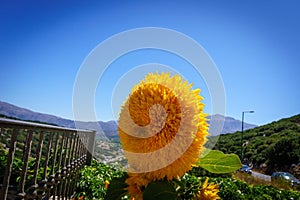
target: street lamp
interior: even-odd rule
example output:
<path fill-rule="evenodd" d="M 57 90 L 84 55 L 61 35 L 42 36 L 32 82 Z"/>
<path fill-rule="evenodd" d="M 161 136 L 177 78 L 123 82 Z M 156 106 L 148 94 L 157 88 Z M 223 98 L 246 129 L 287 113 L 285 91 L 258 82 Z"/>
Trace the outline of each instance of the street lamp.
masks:
<path fill-rule="evenodd" d="M 240 158 L 242 162 L 243 156 L 243 138 L 244 124 L 244 113 L 254 113 L 254 111 L 243 111 L 242 114 L 242 127 L 241 134 L 242 132 L 241 139 L 241 153 Z"/>

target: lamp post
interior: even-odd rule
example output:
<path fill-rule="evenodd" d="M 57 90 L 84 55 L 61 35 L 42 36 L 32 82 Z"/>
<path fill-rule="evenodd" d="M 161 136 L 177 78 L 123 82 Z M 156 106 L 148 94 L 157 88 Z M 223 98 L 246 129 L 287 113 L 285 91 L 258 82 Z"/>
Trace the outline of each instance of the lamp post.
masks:
<path fill-rule="evenodd" d="M 254 111 L 243 111 L 242 114 L 242 124 L 241 135 L 242 133 L 241 138 L 241 153 L 240 158 L 242 162 L 243 156 L 243 138 L 244 124 L 244 114 L 247 113 L 254 113 Z"/>

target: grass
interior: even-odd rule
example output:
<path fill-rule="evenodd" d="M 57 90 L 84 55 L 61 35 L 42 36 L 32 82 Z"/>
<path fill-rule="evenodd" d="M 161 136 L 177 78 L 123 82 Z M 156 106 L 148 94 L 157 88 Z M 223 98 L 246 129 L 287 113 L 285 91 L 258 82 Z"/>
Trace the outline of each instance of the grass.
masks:
<path fill-rule="evenodd" d="M 270 181 L 268 181 L 261 179 L 258 178 L 253 176 L 250 174 L 237 171 L 233 176 L 234 179 L 240 180 L 245 182 L 251 185 L 272 185 Z"/>
<path fill-rule="evenodd" d="M 247 183 L 248 184 L 253 186 L 254 185 L 270 185 L 275 187 L 279 189 L 291 190 L 296 191 L 300 191 L 293 188 L 288 184 L 286 182 L 282 182 L 276 181 L 277 182 L 268 181 L 255 177 L 250 174 L 245 173 L 237 171 L 233 176 L 234 179 L 240 180 Z"/>

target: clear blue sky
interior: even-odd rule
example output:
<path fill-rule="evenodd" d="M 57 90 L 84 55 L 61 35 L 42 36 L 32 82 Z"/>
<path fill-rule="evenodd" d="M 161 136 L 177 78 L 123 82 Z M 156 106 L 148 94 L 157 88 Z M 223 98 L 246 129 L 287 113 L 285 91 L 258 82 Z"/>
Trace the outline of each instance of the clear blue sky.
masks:
<path fill-rule="evenodd" d="M 39 112 L 51 114 L 66 118 L 72 119 L 72 100 L 73 88 L 80 65 L 88 54 L 101 42 L 113 35 L 132 28 L 151 27 L 160 27 L 172 29 L 188 35 L 204 47 L 216 64 L 221 74 L 226 92 L 226 115 L 241 119 L 241 112 L 245 110 L 255 110 L 255 114 L 248 114 L 245 121 L 260 125 L 300 113 L 300 22 L 300 4 L 297 0 L 282 1 L 162 1 L 91 1 L 87 4 L 82 1 L 13 1 L 1 2 L 0 11 L 0 65 L 1 69 L 0 78 L 0 100 Z M 113 118 L 111 107 L 111 92 L 123 73 L 138 65 L 151 62 L 160 63 L 179 69 L 184 66 L 185 62 L 165 52 L 146 50 L 124 56 L 116 61 L 100 82 L 95 98 L 95 108 L 99 120 L 107 121 Z M 184 76 L 191 82 L 195 82 L 195 87 L 202 87 L 207 107 L 206 112 L 210 113 L 209 94 L 199 79 L 187 67 L 183 71 Z"/>

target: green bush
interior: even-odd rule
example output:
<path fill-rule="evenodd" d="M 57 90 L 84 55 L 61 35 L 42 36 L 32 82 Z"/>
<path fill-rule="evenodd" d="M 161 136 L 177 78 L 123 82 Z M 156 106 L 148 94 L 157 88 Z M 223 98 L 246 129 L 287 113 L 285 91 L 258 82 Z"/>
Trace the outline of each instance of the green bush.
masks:
<path fill-rule="evenodd" d="M 87 200 L 94 199 L 112 199 L 116 200 L 121 199 L 127 199 L 128 197 L 124 196 L 126 185 L 124 182 L 127 177 L 125 172 L 122 171 L 98 162 L 94 160 L 92 166 L 87 166 L 82 169 L 81 173 L 74 198 L 77 199 L 80 197 Z M 300 193 L 295 191 L 277 189 L 276 187 L 264 185 L 258 185 L 252 186 L 242 181 L 230 178 L 228 174 L 221 175 L 221 177 L 217 177 L 214 173 L 214 177 L 210 177 L 208 181 L 219 185 L 219 191 L 218 195 L 224 200 L 248 200 L 252 199 L 263 200 L 299 199 L 300 199 Z M 179 180 L 175 180 L 168 184 L 163 182 L 159 185 L 173 187 L 173 190 L 179 195 L 171 197 L 179 200 L 184 199 L 186 200 L 193 199 L 195 194 L 200 190 L 202 185 L 206 178 L 206 176 L 202 176 L 202 174 L 206 174 L 210 176 L 209 172 L 204 171 L 199 168 L 195 168 L 187 173 Z M 105 181 L 107 180 L 111 182 L 108 189 L 105 188 Z M 107 192 L 111 193 L 109 198 L 105 196 Z M 118 181 L 110 181 L 113 179 Z"/>
<path fill-rule="evenodd" d="M 276 189 L 278 188 L 272 186 L 262 185 L 251 186 L 244 182 L 230 178 L 210 178 L 211 181 L 218 184 L 220 189 L 219 196 L 220 196 L 222 200 L 250 200 L 254 199 L 259 200 L 271 200 L 292 199 L 300 199 L 300 193 L 295 191 L 284 190 Z"/>
<path fill-rule="evenodd" d="M 77 199 L 84 196 L 85 199 L 104 199 L 107 190 L 105 187 L 105 181 L 107 181 L 111 182 L 112 179 L 115 178 L 121 177 L 123 175 L 123 171 L 119 169 L 114 168 L 104 164 L 96 161 L 94 159 L 91 166 L 86 166 L 81 170 L 80 175 L 79 181 L 77 183 L 76 193 L 74 197 L 76 199 Z"/>

